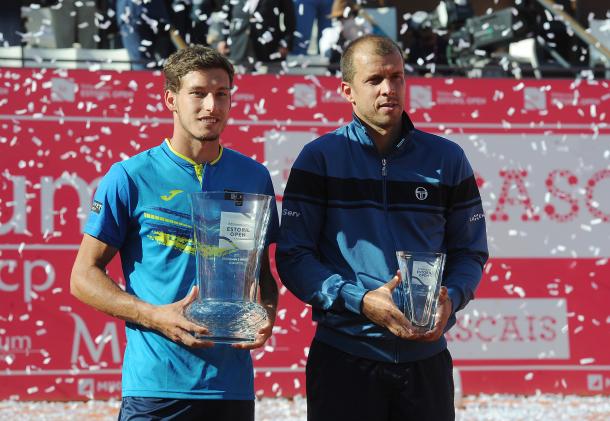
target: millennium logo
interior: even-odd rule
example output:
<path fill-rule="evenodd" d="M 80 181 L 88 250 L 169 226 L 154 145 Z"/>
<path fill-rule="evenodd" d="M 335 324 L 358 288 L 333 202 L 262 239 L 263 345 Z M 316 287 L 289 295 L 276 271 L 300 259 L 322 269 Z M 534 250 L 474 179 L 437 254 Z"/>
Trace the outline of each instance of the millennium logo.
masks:
<path fill-rule="evenodd" d="M 425 200 L 428 196 L 428 194 L 427 190 L 423 187 L 417 187 L 415 190 L 415 195 L 417 199 L 421 201 Z"/>

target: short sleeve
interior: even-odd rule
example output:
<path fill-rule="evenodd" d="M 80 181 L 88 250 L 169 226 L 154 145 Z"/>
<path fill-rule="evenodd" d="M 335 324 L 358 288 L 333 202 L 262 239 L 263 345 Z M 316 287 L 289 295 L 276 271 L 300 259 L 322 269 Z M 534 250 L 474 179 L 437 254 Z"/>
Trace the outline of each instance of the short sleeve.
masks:
<path fill-rule="evenodd" d="M 105 243 L 116 248 L 121 248 L 125 239 L 131 213 L 130 208 L 133 199 L 131 193 L 129 178 L 123 167 L 118 163 L 113 165 L 101 181 L 95 193 L 88 218 L 84 230 L 85 233 L 96 238 Z"/>

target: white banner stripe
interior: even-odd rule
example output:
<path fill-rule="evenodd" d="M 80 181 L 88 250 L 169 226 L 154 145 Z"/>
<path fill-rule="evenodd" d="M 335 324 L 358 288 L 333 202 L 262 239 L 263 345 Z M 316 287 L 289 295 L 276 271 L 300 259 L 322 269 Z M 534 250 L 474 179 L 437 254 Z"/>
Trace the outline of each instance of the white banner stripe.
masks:
<path fill-rule="evenodd" d="M 483 365 L 471 366 L 463 366 L 456 363 L 454 367 L 460 371 L 610 371 L 610 365 L 516 365 L 508 366 L 491 365 L 487 366 Z"/>
<path fill-rule="evenodd" d="M 589 371 L 593 372 L 598 371 L 610 371 L 610 365 L 588 365 L 584 366 L 578 365 L 519 365 L 507 366 L 491 365 L 463 366 L 455 363 L 455 369 L 463 372 L 470 371 L 474 372 L 495 371 Z M 80 370 L 38 370 L 34 371 L 18 370 L 9 370 L 0 372 L 0 377 L 33 376 L 60 375 L 79 376 L 112 375 L 121 374 L 121 369 L 103 369 L 90 371 Z M 305 373 L 305 368 L 301 367 L 297 368 L 285 367 L 255 367 L 255 373 L 273 372 L 274 373 Z"/>
<path fill-rule="evenodd" d="M 25 370 L 12 370 L 0 371 L 0 376 L 6 377 L 25 376 L 65 375 L 74 376 L 110 375 L 121 374 L 121 369 L 101 369 L 99 370 L 32 370 L 27 371 Z M 270 372 L 279 373 L 304 373 L 306 368 L 302 367 L 297 368 L 285 367 L 255 367 L 255 372 L 260 373 Z"/>
<path fill-rule="evenodd" d="M 485 129 L 500 129 L 509 131 L 515 129 L 538 130 L 553 130 L 562 131 L 567 130 L 610 131 L 610 125 L 602 124 L 597 125 L 589 124 L 559 124 L 555 123 L 547 124 L 513 123 L 475 123 L 453 122 L 440 122 L 430 123 L 413 121 L 417 128 L 429 128 L 443 130 L 450 128 Z M 147 117 L 110 117 L 72 116 L 22 115 L 0 114 L 0 120 L 12 120 L 46 122 L 50 121 L 108 123 L 135 123 L 139 124 L 144 123 L 150 124 L 159 123 L 172 124 L 173 120 L 169 118 Z M 348 121 L 334 121 L 294 120 L 239 120 L 230 118 L 228 124 L 233 125 L 268 126 L 294 126 L 317 127 L 328 127 L 335 128 L 345 125 Z"/>
<path fill-rule="evenodd" d="M 0 250 L 13 250 L 32 251 L 41 250 L 39 251 L 48 250 L 78 250 L 80 244 L 34 244 L 24 243 L 22 244 L 0 244 Z"/>

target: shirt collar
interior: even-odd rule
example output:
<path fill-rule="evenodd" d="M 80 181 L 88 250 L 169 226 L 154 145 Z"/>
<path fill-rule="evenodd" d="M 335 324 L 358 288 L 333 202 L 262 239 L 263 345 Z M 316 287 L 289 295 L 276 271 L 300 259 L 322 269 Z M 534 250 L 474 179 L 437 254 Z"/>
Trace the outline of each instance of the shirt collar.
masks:
<path fill-rule="evenodd" d="M 200 165 L 190 158 L 180 153 L 174 149 L 167 137 L 162 144 L 162 147 L 170 157 L 172 160 L 181 165 L 189 165 L 196 166 Z M 219 151 L 218 155 L 214 160 L 207 163 L 209 165 L 215 165 L 221 160 L 223 153 L 224 149 L 222 145 L 219 145 Z"/>

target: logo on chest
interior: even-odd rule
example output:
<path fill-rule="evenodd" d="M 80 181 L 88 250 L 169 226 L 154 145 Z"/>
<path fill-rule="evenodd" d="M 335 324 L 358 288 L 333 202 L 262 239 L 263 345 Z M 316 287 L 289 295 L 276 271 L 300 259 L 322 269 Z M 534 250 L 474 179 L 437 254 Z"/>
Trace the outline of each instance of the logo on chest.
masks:
<path fill-rule="evenodd" d="M 415 195 L 417 199 L 421 201 L 425 200 L 428 196 L 428 191 L 423 187 L 417 187 L 415 190 Z"/>
<path fill-rule="evenodd" d="M 184 192 L 182 191 L 184 190 L 170 190 L 168 194 L 160 196 L 160 198 L 164 201 L 170 201 L 177 195 Z"/>

